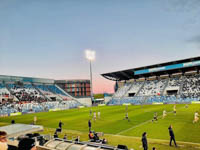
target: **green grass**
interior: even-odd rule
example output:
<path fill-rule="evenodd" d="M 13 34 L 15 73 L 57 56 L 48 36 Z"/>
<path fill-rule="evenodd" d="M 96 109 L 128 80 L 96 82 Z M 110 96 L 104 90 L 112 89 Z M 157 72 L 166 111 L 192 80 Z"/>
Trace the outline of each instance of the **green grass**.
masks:
<path fill-rule="evenodd" d="M 46 112 L 34 114 L 30 114 L 19 116 L 12 117 L 0 118 L 0 126 L 2 126 L 10 123 L 12 119 L 15 119 L 16 123 L 24 123 L 29 124 L 33 122 L 33 117 L 36 115 L 38 119 L 37 124 L 43 125 L 45 127 L 44 134 L 52 134 L 58 126 L 58 122 L 61 120 L 64 124 L 63 128 L 64 132 L 58 136 L 62 137 L 65 132 L 68 136 L 70 138 L 80 135 L 82 140 L 88 140 L 88 119 L 93 119 L 89 114 L 89 110 L 96 111 L 96 112 L 101 111 L 101 119 L 97 119 L 97 121 L 92 120 L 92 129 L 98 132 L 104 132 L 105 136 L 108 140 L 110 145 L 125 144 L 130 148 L 141 149 L 141 136 L 143 132 L 147 132 L 148 136 L 149 147 L 155 146 L 160 149 L 165 150 L 172 150 L 176 148 L 168 146 L 169 135 L 168 132 L 168 126 L 172 123 L 177 142 L 181 146 L 177 149 L 188 150 L 195 150 L 200 148 L 200 129 L 200 123 L 194 124 L 192 123 L 195 111 L 200 111 L 200 105 L 196 104 L 197 105 L 189 105 L 189 109 L 184 107 L 186 105 L 177 105 L 177 113 L 176 117 L 172 112 L 173 110 L 173 105 L 155 105 L 133 106 L 128 106 L 128 111 L 129 117 L 131 121 L 123 120 L 125 113 L 125 106 L 108 106 L 96 107 L 79 109 L 74 109 L 62 111 L 54 112 Z M 152 123 L 151 121 L 153 117 L 154 112 L 157 112 L 160 117 L 164 109 L 169 113 L 165 119 L 160 118 L 157 122 Z M 189 143 L 183 143 L 185 142 L 191 142 Z"/>

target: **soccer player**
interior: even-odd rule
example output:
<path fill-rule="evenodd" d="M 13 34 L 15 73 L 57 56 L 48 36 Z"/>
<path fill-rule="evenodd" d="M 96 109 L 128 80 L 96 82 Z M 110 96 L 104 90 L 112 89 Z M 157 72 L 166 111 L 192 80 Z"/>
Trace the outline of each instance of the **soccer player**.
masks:
<path fill-rule="evenodd" d="M 173 146 L 171 144 L 173 140 L 175 145 L 177 148 L 176 140 L 175 142 L 175 137 L 174 133 L 172 129 L 172 125 L 170 125 L 168 129 L 169 130 L 170 140 L 170 144 L 168 145 Z"/>
<path fill-rule="evenodd" d="M 154 116 L 152 122 L 157 121 L 158 120 L 158 116 L 156 111 L 154 114 Z"/>
<path fill-rule="evenodd" d="M 196 111 L 194 115 L 194 118 L 193 123 L 197 123 L 199 119 L 199 115 L 197 111 Z"/>
<path fill-rule="evenodd" d="M 126 112 L 125 117 L 123 120 L 126 120 L 124 119 L 128 120 L 129 123 L 130 121 L 128 116 L 128 112 Z"/>
<path fill-rule="evenodd" d="M 166 110 L 163 110 L 163 120 L 167 115 L 167 114 Z"/>
<path fill-rule="evenodd" d="M 176 115 L 176 106 L 175 104 L 173 109 L 174 115 Z"/>
<path fill-rule="evenodd" d="M 37 121 L 37 116 L 34 116 L 34 125 L 36 125 Z"/>
<path fill-rule="evenodd" d="M 98 111 L 98 119 L 100 119 L 100 111 Z"/>
<path fill-rule="evenodd" d="M 94 114 L 93 118 L 96 122 L 96 112 L 94 112 Z"/>

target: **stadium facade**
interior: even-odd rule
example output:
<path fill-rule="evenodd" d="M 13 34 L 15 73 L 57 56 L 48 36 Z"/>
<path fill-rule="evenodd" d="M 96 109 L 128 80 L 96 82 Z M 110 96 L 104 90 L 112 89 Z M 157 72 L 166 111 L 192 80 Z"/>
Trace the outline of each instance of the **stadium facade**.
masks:
<path fill-rule="evenodd" d="M 148 103 L 146 104 L 155 103 L 184 103 L 194 101 L 199 101 L 200 97 L 200 76 L 199 72 L 200 68 L 200 57 L 191 58 L 180 60 L 174 61 L 158 64 L 136 68 L 102 74 L 103 77 L 110 80 L 116 81 L 116 92 L 112 98 L 113 99 L 107 103 L 109 104 L 117 104 L 130 103 L 137 104 Z"/>
<path fill-rule="evenodd" d="M 55 83 L 63 89 L 68 93 L 73 96 L 77 98 L 84 97 L 90 97 L 90 80 L 78 79 L 80 80 L 55 80 Z"/>
<path fill-rule="evenodd" d="M 6 94 L 7 95 L 6 97 L 14 97 L 16 98 L 14 99 L 21 100 L 25 101 L 30 98 L 27 97 L 31 95 L 35 98 L 41 97 L 41 98 L 49 100 L 66 100 L 73 99 L 73 97 L 63 90 L 57 85 L 56 85 L 54 80 L 52 79 L 39 78 L 27 77 L 12 76 L 0 75 L 0 93 L 3 98 Z"/>

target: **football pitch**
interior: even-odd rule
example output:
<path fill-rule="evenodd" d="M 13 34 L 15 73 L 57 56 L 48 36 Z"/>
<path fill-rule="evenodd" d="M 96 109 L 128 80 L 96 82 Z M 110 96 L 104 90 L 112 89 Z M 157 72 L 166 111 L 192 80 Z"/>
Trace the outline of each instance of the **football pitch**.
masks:
<path fill-rule="evenodd" d="M 134 150 L 138 150 L 142 149 L 141 145 L 141 136 L 143 132 L 147 132 L 147 137 L 149 145 L 149 149 L 151 150 L 154 145 L 157 149 L 166 150 L 182 149 L 183 150 L 200 150 L 200 122 L 193 124 L 194 114 L 197 110 L 200 114 L 200 104 L 193 104 L 189 105 L 186 109 L 184 104 L 180 104 L 176 105 L 177 111 L 176 115 L 173 114 L 173 105 L 158 105 L 128 106 L 128 114 L 130 121 L 124 120 L 126 110 L 126 106 L 103 106 L 87 108 L 75 109 L 53 112 L 45 112 L 33 114 L 29 114 L 20 116 L 16 116 L 0 118 L 0 126 L 9 124 L 14 119 L 16 123 L 22 123 L 29 124 L 33 123 L 34 116 L 37 116 L 37 124 L 43 125 L 45 129 L 43 133 L 46 134 L 53 134 L 55 130 L 58 126 L 59 121 L 62 121 L 64 124 L 62 133 L 58 135 L 61 139 L 65 133 L 68 135 L 68 139 L 72 139 L 79 135 L 80 135 L 82 141 L 88 141 L 88 120 L 91 119 L 92 123 L 92 130 L 99 132 L 103 132 L 105 137 L 108 141 L 110 145 L 122 144 L 134 149 Z M 168 128 L 170 124 L 172 124 L 175 135 L 176 140 L 178 144 L 178 148 L 173 147 L 169 147 L 169 137 Z M 93 112 L 91 117 L 90 115 L 90 108 L 94 112 L 101 111 L 100 119 L 98 119 L 98 114 L 96 122 L 92 119 L 93 115 Z M 154 112 L 157 112 L 159 117 L 157 122 L 152 122 Z M 167 115 L 163 120 L 162 116 L 163 110 L 167 110 Z"/>

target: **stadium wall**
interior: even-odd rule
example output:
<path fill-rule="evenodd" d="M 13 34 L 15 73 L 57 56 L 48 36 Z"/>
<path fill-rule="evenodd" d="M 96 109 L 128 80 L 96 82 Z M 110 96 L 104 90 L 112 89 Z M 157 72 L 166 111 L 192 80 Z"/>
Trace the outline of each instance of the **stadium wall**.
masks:
<path fill-rule="evenodd" d="M 84 105 L 89 106 L 87 107 L 92 106 L 91 98 L 78 98 L 77 101 Z"/>

